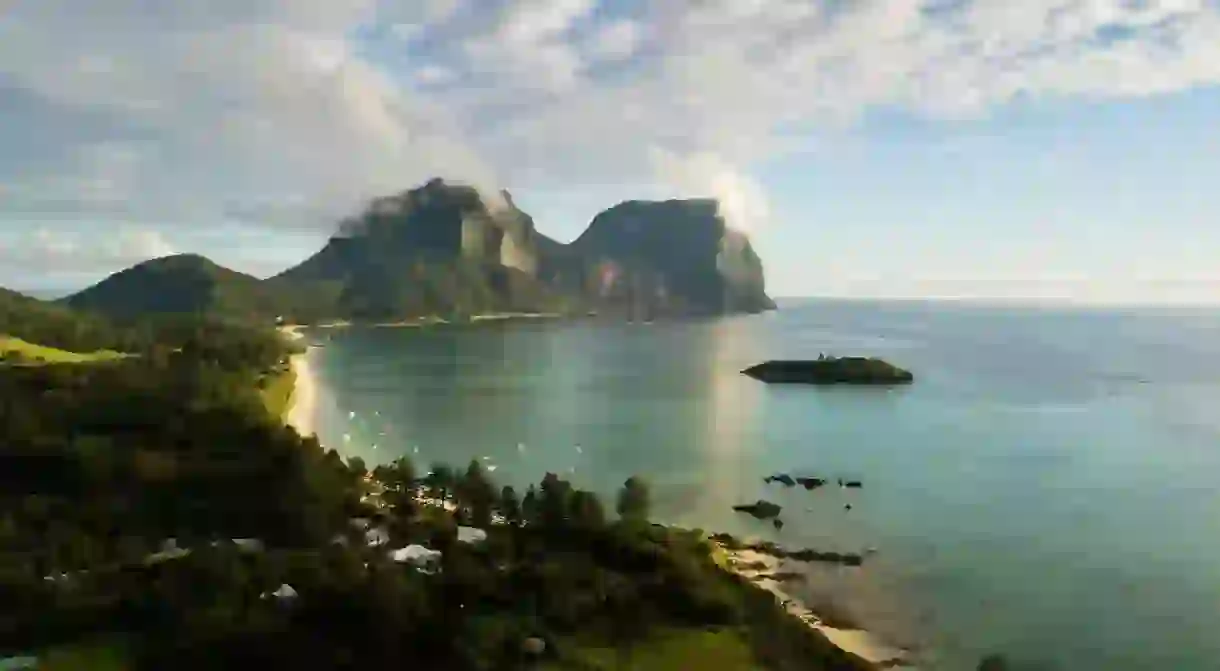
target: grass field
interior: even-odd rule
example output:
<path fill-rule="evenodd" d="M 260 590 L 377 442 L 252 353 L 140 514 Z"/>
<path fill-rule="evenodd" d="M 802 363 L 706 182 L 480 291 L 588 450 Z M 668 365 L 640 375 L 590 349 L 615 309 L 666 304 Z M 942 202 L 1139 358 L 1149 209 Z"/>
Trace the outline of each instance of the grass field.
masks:
<path fill-rule="evenodd" d="M 563 659 L 547 667 L 548 671 L 674 671 L 690 669 L 714 669 L 718 671 L 753 671 L 758 668 L 748 642 L 739 631 L 732 629 L 713 630 L 670 630 L 654 635 L 649 641 L 621 651 L 610 648 L 576 644 L 562 655 Z"/>
<path fill-rule="evenodd" d="M 49 363 L 88 363 L 102 361 L 110 361 L 123 358 L 124 354 L 118 352 L 106 350 L 88 353 L 78 353 L 35 344 L 17 338 L 0 335 L 0 361 L 26 364 Z"/>

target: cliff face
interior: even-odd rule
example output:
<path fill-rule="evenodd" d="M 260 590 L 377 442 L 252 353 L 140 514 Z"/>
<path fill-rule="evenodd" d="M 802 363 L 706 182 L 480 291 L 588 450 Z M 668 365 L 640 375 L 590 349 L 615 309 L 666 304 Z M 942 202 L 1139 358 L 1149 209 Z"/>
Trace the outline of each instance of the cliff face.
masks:
<path fill-rule="evenodd" d="M 539 256 L 533 220 L 515 207 L 505 193 L 489 204 L 474 188 L 435 179 L 419 188 L 373 201 L 362 215 L 342 223 L 340 230 L 319 253 L 299 265 L 267 281 L 280 288 L 308 286 L 317 298 L 313 306 L 305 306 L 295 315 L 305 319 L 326 318 L 389 319 L 435 315 L 455 315 L 494 311 L 537 311 L 563 308 L 562 298 L 536 278 Z"/>
<path fill-rule="evenodd" d="M 630 201 L 615 206 L 596 216 L 589 228 L 571 245 L 572 251 L 594 270 L 593 299 L 651 314 L 682 313 L 711 314 L 760 311 L 774 308 L 774 304 L 766 294 L 762 265 L 745 234 L 729 229 L 718 213 L 718 203 L 713 200 Z"/>

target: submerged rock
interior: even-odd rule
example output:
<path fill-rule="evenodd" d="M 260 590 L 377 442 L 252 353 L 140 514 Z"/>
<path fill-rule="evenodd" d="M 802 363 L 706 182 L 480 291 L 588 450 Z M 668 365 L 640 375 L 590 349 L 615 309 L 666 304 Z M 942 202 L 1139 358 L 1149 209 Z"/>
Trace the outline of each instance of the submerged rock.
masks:
<path fill-rule="evenodd" d="M 813 477 L 796 477 L 796 482 L 801 485 L 807 490 L 812 490 L 824 486 L 828 482 L 824 479 Z"/>
<path fill-rule="evenodd" d="M 859 566 L 863 564 L 863 559 L 862 555 L 852 553 L 820 552 L 810 549 L 804 549 L 788 553 L 787 558 L 799 561 L 810 562 L 835 563 L 850 566 Z"/>
<path fill-rule="evenodd" d="M 767 383 L 888 385 L 910 383 L 915 379 L 912 373 L 877 358 L 853 357 L 823 358 L 813 360 L 773 360 L 758 364 L 741 372 L 746 375 Z"/>
<path fill-rule="evenodd" d="M 778 474 L 772 475 L 763 479 L 766 484 L 770 484 L 773 482 L 778 482 L 788 487 L 796 486 L 795 485 L 799 479 L 794 480 L 791 476 L 785 473 L 780 473 Z"/>
<path fill-rule="evenodd" d="M 752 504 L 745 504 L 732 506 L 734 511 L 746 513 L 758 519 L 769 519 L 778 517 L 782 509 L 780 505 L 763 500 L 759 500 Z"/>

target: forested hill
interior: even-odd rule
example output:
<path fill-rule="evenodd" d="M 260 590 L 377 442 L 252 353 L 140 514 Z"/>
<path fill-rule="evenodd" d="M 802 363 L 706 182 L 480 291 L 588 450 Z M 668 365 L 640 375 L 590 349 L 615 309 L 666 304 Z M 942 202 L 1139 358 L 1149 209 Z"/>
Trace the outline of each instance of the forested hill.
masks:
<path fill-rule="evenodd" d="M 205 315 L 212 318 L 270 322 L 279 312 L 289 308 L 291 302 L 275 296 L 268 286 L 255 277 L 220 266 L 201 256 L 190 254 L 182 254 L 149 260 L 114 274 L 102 282 L 64 299 L 64 304 L 78 310 L 102 314 L 124 320 L 153 315 Z"/>
<path fill-rule="evenodd" d="M 140 338 L 133 329 L 121 327 L 104 317 L 71 309 L 63 305 L 37 299 L 0 287 L 0 336 L 9 336 L 48 346 L 74 351 L 114 350 L 127 351 L 138 345 Z"/>

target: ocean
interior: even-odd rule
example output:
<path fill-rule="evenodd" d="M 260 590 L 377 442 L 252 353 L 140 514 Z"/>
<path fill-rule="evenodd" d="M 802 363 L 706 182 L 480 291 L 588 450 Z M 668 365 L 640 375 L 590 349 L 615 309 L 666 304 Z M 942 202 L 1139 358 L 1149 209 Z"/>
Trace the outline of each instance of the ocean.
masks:
<path fill-rule="evenodd" d="M 309 365 L 316 379 L 311 423 L 324 444 L 374 464 L 408 454 L 421 466 L 480 459 L 500 482 L 522 487 L 551 470 L 611 498 L 628 475 L 643 475 L 654 488 L 654 517 L 673 523 L 763 537 L 793 546 L 842 551 L 878 550 L 862 569 L 822 568 L 807 588 L 890 640 L 918 647 L 923 669 L 967 670 L 986 652 L 1004 652 L 1045 669 L 1126 671 L 1220 669 L 1220 543 L 1220 311 L 983 307 L 944 302 L 805 301 L 782 301 L 780 310 L 762 315 L 637 324 L 588 321 L 541 321 L 413 328 L 312 329 Z M 741 376 L 741 368 L 771 358 L 819 355 L 877 355 L 916 372 L 916 384 L 898 389 L 775 387 Z M 775 471 L 863 480 L 861 490 L 784 488 L 761 480 Z M 763 498 L 783 505 L 783 531 L 733 512 L 730 506 Z"/>

